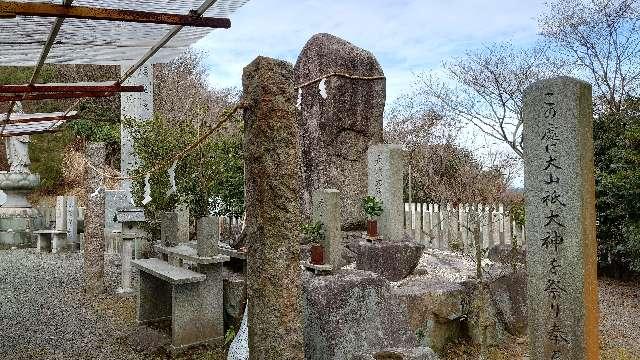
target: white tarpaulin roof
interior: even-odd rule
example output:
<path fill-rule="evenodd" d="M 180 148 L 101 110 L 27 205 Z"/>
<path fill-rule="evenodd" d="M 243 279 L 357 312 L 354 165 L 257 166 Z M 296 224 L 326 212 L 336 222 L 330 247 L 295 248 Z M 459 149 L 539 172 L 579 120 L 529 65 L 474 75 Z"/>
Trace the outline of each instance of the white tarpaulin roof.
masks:
<path fill-rule="evenodd" d="M 46 61 L 48 63 L 101 64 L 118 64 L 137 61 L 174 26 L 143 23 L 131 23 L 67 18 L 64 22 Z M 14 65 L 31 66 L 36 65 L 44 44 L 48 37 L 55 18 L 17 16 L 12 19 L 0 19 L 0 65 Z M 185 0 L 141 0 L 137 1 L 115 0 L 75 0 L 72 5 L 181 14 L 188 14 L 190 10 L 198 8 L 204 0 L 195 1 Z M 187 47 L 215 29 L 205 28 L 185 27 L 152 58 L 152 62 L 165 62 L 180 55 Z M 227 17 L 250 0 L 219 0 L 202 16 L 209 17 Z M 28 0 L 23 2 L 46 2 L 60 5 L 61 1 L 45 0 Z"/>

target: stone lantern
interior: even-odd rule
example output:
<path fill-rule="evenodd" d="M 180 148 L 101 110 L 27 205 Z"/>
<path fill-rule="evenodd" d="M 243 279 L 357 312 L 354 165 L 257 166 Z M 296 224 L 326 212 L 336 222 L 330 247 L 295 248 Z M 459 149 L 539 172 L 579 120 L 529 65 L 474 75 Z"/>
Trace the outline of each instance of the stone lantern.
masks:
<path fill-rule="evenodd" d="M 117 209 L 116 218 L 122 225 L 122 230 L 121 234 L 122 240 L 122 248 L 121 252 L 122 266 L 122 286 L 117 291 L 120 293 L 129 293 L 132 291 L 131 286 L 131 260 L 133 256 L 135 246 L 135 257 L 139 258 L 139 251 L 141 244 L 146 239 L 146 232 L 143 228 L 143 225 L 146 221 L 143 208 L 133 208 L 121 208 Z"/>

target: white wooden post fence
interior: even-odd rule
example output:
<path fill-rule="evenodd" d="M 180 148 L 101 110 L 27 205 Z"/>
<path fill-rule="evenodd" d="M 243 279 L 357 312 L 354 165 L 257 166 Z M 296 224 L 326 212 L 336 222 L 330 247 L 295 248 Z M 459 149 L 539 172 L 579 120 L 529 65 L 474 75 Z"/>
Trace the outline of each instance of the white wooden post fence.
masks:
<path fill-rule="evenodd" d="M 471 253 L 473 248 L 472 226 L 471 221 L 473 212 L 477 213 L 480 224 L 482 244 L 484 249 L 490 248 L 496 245 L 513 245 L 515 240 L 519 246 L 526 247 L 526 242 L 524 226 L 518 225 L 506 210 L 503 204 L 488 205 L 482 204 L 461 204 L 457 206 L 449 204 L 405 203 L 405 231 L 409 234 L 414 236 L 417 242 L 423 244 L 428 248 Z"/>

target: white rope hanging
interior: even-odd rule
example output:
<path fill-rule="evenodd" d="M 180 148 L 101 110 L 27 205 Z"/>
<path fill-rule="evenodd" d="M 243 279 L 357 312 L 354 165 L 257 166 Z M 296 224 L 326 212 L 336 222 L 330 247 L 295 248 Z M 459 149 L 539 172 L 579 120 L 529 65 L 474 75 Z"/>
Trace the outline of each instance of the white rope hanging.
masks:
<path fill-rule="evenodd" d="M 302 88 L 298 88 L 298 94 L 296 108 L 299 110 L 301 110 L 302 96 Z"/>

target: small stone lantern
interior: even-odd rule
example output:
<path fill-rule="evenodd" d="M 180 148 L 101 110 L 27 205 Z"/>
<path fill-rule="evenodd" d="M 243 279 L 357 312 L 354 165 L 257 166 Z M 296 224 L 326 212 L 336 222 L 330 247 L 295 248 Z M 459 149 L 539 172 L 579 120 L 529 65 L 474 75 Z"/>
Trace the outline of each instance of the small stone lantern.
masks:
<path fill-rule="evenodd" d="M 128 293 L 132 292 L 131 285 L 131 260 L 133 256 L 134 242 L 135 244 L 135 257 L 138 258 L 139 256 L 140 243 L 146 238 L 146 232 L 142 227 L 146 220 L 143 208 L 121 208 L 117 209 L 116 218 L 118 222 L 122 224 L 122 229 L 121 233 L 122 241 L 122 248 L 121 252 L 122 264 L 122 286 L 116 291 L 119 293 Z"/>

